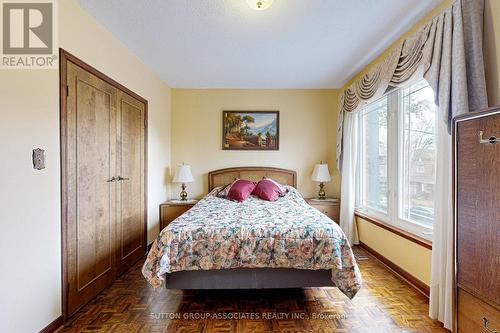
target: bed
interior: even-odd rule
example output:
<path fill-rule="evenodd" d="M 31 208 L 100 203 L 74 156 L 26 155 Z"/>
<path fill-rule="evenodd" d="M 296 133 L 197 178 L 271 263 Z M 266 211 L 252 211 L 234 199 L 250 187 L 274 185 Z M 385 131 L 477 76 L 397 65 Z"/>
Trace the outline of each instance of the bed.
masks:
<path fill-rule="evenodd" d="M 169 289 L 250 289 L 336 286 L 351 299 L 361 287 L 361 277 L 349 243 L 337 223 L 307 204 L 296 189 L 296 173 L 290 170 L 264 167 L 241 167 L 217 170 L 209 173 L 209 193 L 192 208 L 168 225 L 154 241 L 142 270 L 144 276 L 155 289 L 163 284 Z M 236 178 L 258 181 L 264 177 L 271 178 L 287 186 L 288 193 L 273 203 L 251 196 L 240 204 L 216 196 L 219 187 L 230 183 Z"/>

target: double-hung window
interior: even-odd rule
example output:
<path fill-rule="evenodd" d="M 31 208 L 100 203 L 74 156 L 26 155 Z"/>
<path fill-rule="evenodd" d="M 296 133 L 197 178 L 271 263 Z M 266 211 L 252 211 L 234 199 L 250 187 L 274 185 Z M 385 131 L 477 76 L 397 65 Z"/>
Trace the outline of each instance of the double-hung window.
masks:
<path fill-rule="evenodd" d="M 364 107 L 360 112 L 358 135 L 359 141 L 357 171 L 357 185 L 356 208 L 365 214 L 393 225 L 424 238 L 431 239 L 434 216 L 434 196 L 436 180 L 436 130 L 437 112 L 434 102 L 433 90 L 423 80 L 406 87 L 394 90 Z"/>

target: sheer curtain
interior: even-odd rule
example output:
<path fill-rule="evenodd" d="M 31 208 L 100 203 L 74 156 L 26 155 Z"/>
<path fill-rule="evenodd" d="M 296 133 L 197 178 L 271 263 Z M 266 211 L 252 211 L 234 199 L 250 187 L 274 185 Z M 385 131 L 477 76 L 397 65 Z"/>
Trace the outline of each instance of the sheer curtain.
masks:
<path fill-rule="evenodd" d="M 356 173 L 358 150 L 358 112 L 349 112 L 344 115 L 343 120 L 344 127 L 343 134 L 344 145 L 343 150 L 343 162 L 341 178 L 341 196 L 340 219 L 340 225 L 347 237 L 351 245 L 359 243 L 355 220 L 354 214 L 356 187 Z"/>
<path fill-rule="evenodd" d="M 431 318 L 437 319 L 443 323 L 445 327 L 451 329 L 453 320 L 452 312 L 453 274 L 453 215 L 452 186 L 453 182 L 452 175 L 452 137 L 448 134 L 446 125 L 443 121 L 438 121 L 437 128 L 437 164 L 436 177 L 435 210 L 435 222 L 433 232 L 433 243 L 431 277 L 429 313 Z"/>

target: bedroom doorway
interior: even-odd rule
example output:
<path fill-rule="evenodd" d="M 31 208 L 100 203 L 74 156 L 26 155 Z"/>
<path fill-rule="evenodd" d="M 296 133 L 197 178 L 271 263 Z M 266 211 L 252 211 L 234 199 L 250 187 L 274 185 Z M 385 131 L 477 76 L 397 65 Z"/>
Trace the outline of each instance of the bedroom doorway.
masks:
<path fill-rule="evenodd" d="M 61 148 L 62 270 L 62 298 L 63 318 L 64 322 L 141 258 L 146 252 L 146 234 L 147 130 L 147 101 L 69 53 L 60 49 L 60 110 Z"/>

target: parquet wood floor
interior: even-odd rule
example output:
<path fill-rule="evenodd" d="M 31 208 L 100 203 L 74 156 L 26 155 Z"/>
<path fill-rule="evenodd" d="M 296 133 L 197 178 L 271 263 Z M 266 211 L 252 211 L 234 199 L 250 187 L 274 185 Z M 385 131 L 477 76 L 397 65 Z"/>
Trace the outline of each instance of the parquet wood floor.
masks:
<path fill-rule="evenodd" d="M 266 333 L 277 332 L 289 333 L 296 332 L 370 332 L 448 332 L 437 322 L 428 318 L 428 299 L 396 277 L 372 256 L 361 249 L 356 247 L 356 253 L 366 256 L 367 260 L 358 260 L 364 281 L 364 286 L 353 300 L 349 300 L 335 288 L 318 288 L 275 290 L 231 291 L 193 291 L 165 290 L 154 291 L 143 278 L 140 271 L 142 260 L 90 303 L 81 309 L 60 332 L 170 332 L 174 333 L 203 332 L 215 333 L 244 332 Z M 219 318 L 225 314 L 228 318 Z"/>

